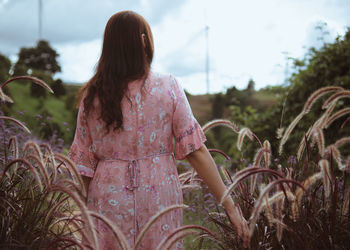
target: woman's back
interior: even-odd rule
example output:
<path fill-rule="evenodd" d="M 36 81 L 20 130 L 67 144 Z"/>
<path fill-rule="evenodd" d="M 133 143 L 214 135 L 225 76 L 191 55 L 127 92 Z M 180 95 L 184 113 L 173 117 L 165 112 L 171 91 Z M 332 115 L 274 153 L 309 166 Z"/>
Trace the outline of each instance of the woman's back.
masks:
<path fill-rule="evenodd" d="M 82 100 L 79 110 L 76 133 L 70 152 L 71 159 L 76 163 L 81 174 L 92 178 L 89 188 L 88 205 L 89 209 L 100 212 L 121 227 L 131 246 L 134 246 L 137 235 L 151 216 L 168 206 L 175 204 L 182 204 L 183 200 L 181 188 L 173 155 L 173 146 L 175 137 L 175 154 L 177 159 L 183 159 L 187 155 L 201 147 L 205 139 L 203 132 L 193 115 L 183 90 L 172 75 L 163 76 L 151 72 L 145 82 L 138 80 L 129 83 L 126 96 L 122 101 L 123 123 L 123 129 L 118 131 L 111 129 L 106 135 L 103 121 L 99 120 L 99 104 L 96 98 L 94 102 L 94 107 L 87 118 L 83 114 L 84 105 Z M 155 249 L 158 243 L 173 230 L 182 225 L 182 210 L 177 209 L 162 216 L 160 220 L 152 226 L 146 235 L 140 249 Z M 118 245 L 112 233 L 100 222 L 97 226 L 101 232 L 100 243 L 103 248 L 118 249 Z M 176 249 L 182 249 L 182 244 L 178 243 Z"/>

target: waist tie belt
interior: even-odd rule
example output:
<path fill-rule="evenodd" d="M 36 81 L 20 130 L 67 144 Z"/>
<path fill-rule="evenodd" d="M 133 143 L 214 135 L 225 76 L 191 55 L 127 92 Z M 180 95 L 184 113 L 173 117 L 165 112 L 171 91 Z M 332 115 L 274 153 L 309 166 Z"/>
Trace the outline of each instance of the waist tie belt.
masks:
<path fill-rule="evenodd" d="M 138 176 L 139 168 L 138 161 L 140 160 L 152 158 L 160 156 L 173 155 L 173 153 L 167 152 L 166 153 L 152 154 L 154 155 L 145 156 L 138 158 L 130 160 L 118 159 L 105 159 L 102 161 L 118 161 L 116 160 L 123 161 L 128 161 L 128 166 L 129 180 L 130 184 L 125 186 L 127 187 L 126 188 L 131 191 L 138 187 L 139 185 L 139 181 Z"/>

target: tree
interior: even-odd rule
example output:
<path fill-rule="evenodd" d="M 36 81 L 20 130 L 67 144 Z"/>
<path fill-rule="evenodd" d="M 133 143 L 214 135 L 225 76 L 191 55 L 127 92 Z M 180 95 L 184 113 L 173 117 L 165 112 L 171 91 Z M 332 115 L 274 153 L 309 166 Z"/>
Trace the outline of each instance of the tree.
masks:
<path fill-rule="evenodd" d="M 59 97 L 62 96 L 66 94 L 66 90 L 64 85 L 61 79 L 58 79 L 54 81 L 52 85 L 52 89 L 54 92 L 55 96 Z"/>
<path fill-rule="evenodd" d="M 0 55 L 0 83 L 1 83 L 8 79 L 9 75 L 10 67 L 11 69 L 11 61 L 5 56 L 1 54 Z"/>
<path fill-rule="evenodd" d="M 22 48 L 20 49 L 18 61 L 16 63 L 14 69 L 14 75 L 18 75 L 27 74 L 29 70 L 36 70 L 43 71 L 45 74 L 52 75 L 57 72 L 61 72 L 61 68 L 57 61 L 58 53 L 54 49 L 50 47 L 48 41 L 43 40 L 39 40 L 36 47 L 26 48 Z"/>

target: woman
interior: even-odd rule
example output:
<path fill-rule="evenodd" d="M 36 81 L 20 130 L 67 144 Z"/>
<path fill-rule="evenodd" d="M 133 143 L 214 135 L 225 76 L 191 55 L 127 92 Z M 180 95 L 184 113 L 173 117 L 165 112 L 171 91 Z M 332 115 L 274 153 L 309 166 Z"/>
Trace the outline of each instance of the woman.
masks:
<path fill-rule="evenodd" d="M 184 203 L 173 154 L 173 140 L 175 137 L 175 156 L 177 160 L 187 159 L 207 185 L 218 201 L 226 189 L 221 179 L 214 162 L 204 144 L 206 137 L 193 115 L 183 90 L 173 76 L 155 74 L 150 69 L 153 57 L 153 40 L 150 28 L 144 18 L 132 11 L 122 11 L 112 16 L 106 25 L 102 51 L 95 74 L 81 90 L 76 132 L 69 155 L 76 164 L 88 190 L 87 207 L 106 216 L 122 229 L 129 243 L 133 247 L 138 234 L 150 217 L 162 209 L 171 205 Z M 182 226 L 182 209 L 176 209 L 164 215 L 148 230 L 142 243 L 140 249 L 155 249 L 161 240 L 176 228 Z M 223 204 L 238 233 L 246 240 L 248 235 L 247 223 L 235 207 L 230 196 Z M 97 226 L 99 233 L 100 249 L 120 249 L 117 241 L 106 226 L 99 222 Z M 176 249 L 184 249 L 181 241 L 176 245 Z"/>

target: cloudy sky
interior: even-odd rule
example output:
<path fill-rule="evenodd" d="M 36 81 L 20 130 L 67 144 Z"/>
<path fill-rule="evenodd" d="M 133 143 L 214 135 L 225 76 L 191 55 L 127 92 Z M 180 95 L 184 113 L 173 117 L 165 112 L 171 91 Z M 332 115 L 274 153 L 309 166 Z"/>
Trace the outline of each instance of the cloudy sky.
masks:
<path fill-rule="evenodd" d="M 43 0 L 43 17 L 42 37 L 50 42 L 60 55 L 59 60 L 63 71 L 56 75 L 68 82 L 83 83 L 91 77 L 100 54 L 104 27 L 110 16 L 121 10 L 133 10 L 144 16 L 151 26 L 155 42 L 155 54 L 153 70 L 162 73 L 171 73 L 179 79 L 183 87 L 193 94 L 202 94 L 207 92 L 205 71 L 206 51 L 205 26 L 209 27 L 208 43 L 210 74 L 210 93 L 221 92 L 234 85 L 239 88 L 245 88 L 250 77 L 255 80 L 257 89 L 269 85 L 281 84 L 292 69 L 286 70 L 287 57 L 301 58 L 310 46 L 319 47 L 324 42 L 332 42 L 338 35 L 342 36 L 350 25 L 350 0 L 197 0 Z M 33 47 L 38 39 L 38 0 L 0 0 L 0 53 L 8 55 L 14 62 L 20 47 Z M 321 23 L 326 23 L 327 33 L 322 36 L 322 32 L 314 27 Z"/>

